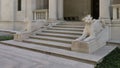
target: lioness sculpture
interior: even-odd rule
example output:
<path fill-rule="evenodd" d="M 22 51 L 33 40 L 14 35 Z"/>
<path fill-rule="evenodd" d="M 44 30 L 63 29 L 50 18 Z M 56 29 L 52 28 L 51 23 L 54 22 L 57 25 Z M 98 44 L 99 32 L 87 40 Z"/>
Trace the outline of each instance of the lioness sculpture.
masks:
<path fill-rule="evenodd" d="M 81 37 L 77 39 L 72 42 L 72 47 L 70 48 L 74 51 L 77 51 L 87 53 L 91 53 L 100 48 L 106 44 L 107 37 L 105 36 L 107 35 L 106 26 L 104 21 L 100 19 L 96 20 L 91 17 L 91 15 L 88 15 L 82 19 L 85 23 L 85 27 L 83 33 Z"/>
<path fill-rule="evenodd" d="M 101 20 L 97 19 L 99 20 L 92 19 L 91 15 L 87 15 L 86 17 L 82 19 L 85 23 L 85 28 L 81 37 L 76 40 L 89 41 L 96 38 L 96 37 L 105 27 L 105 22 Z"/>

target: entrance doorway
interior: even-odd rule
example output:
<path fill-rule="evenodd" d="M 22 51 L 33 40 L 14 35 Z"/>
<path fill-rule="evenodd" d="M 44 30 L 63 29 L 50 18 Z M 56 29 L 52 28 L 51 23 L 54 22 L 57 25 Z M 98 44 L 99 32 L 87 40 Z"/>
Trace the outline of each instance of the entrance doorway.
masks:
<path fill-rule="evenodd" d="M 98 19 L 99 17 L 99 0 L 91 0 L 91 14 L 94 19 Z"/>
<path fill-rule="evenodd" d="M 91 14 L 91 0 L 64 0 L 64 20 L 71 21 L 81 21 L 83 17 L 84 17 L 89 14 Z"/>

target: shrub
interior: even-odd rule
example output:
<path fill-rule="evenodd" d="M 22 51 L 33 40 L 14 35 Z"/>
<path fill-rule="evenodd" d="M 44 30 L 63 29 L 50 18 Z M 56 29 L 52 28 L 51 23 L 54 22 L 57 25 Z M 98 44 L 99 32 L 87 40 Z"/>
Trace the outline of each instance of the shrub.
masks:
<path fill-rule="evenodd" d="M 120 68 L 120 49 L 118 48 L 115 49 L 115 50 L 111 52 L 108 56 L 106 56 L 104 60 L 95 67 L 98 68 Z"/>
<path fill-rule="evenodd" d="M 8 40 L 12 40 L 13 38 L 13 36 L 11 35 L 7 36 L 0 36 L 0 41 Z"/>

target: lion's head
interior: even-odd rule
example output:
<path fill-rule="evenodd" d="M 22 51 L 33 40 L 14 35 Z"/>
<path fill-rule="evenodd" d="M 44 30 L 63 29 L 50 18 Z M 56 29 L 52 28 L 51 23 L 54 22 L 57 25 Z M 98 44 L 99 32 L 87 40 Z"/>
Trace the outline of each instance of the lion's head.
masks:
<path fill-rule="evenodd" d="M 86 16 L 81 20 L 83 21 L 87 24 L 88 24 L 92 23 L 93 19 L 91 16 L 92 15 L 88 15 Z"/>

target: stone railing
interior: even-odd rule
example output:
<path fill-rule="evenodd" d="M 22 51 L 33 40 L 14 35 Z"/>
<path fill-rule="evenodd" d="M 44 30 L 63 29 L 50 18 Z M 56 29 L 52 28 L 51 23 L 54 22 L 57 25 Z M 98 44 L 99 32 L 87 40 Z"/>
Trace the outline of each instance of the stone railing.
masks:
<path fill-rule="evenodd" d="M 35 34 L 36 31 L 41 31 L 47 28 L 51 28 L 53 26 L 62 22 L 63 21 L 56 21 L 58 20 L 54 21 L 42 20 L 30 20 L 27 18 L 23 21 L 1 21 L 0 23 L 1 29 L 0 27 L 0 32 L 4 32 L 14 34 L 14 40 L 19 41 L 21 41 L 25 39 L 30 38 L 28 37 L 32 34 Z M 3 28 L 6 26 L 7 26 L 7 28 Z"/>
<path fill-rule="evenodd" d="M 42 10 L 37 10 L 33 11 L 33 20 L 35 20 L 46 19 L 47 21 L 48 17 L 48 10 L 46 9 L 40 9 Z"/>
<path fill-rule="evenodd" d="M 9 33 L 14 35 L 14 40 L 19 41 L 21 41 L 27 38 L 29 38 L 29 35 L 33 34 L 35 31 L 43 29 L 41 28 L 44 27 L 46 24 L 47 26 L 47 21 L 45 20 L 37 20 L 31 21 L 27 19 L 24 20 L 26 21 L 1 21 L 0 23 L 1 29 L 0 27 L 0 32 L 2 32 Z M 8 26 L 5 28 L 3 27 Z M 4 25 L 6 26 L 3 26 Z"/>
<path fill-rule="evenodd" d="M 114 4 L 116 5 L 112 5 L 113 9 L 113 19 L 115 20 L 120 19 L 120 4 Z"/>
<path fill-rule="evenodd" d="M 51 22 L 50 20 L 50 22 L 46 20 L 36 20 L 32 21 L 31 22 L 29 21 L 24 21 L 24 22 L 26 26 L 22 32 L 19 32 L 14 35 L 14 40 L 19 41 L 21 41 L 25 39 L 29 38 L 30 35 L 32 34 L 32 35 L 36 33 L 38 30 L 39 32 L 45 29 L 50 28 L 55 25 L 61 23 L 61 21 L 57 21 Z"/>
<path fill-rule="evenodd" d="M 20 32 L 15 33 L 14 36 L 14 40 L 17 41 L 23 41 L 25 39 L 29 38 L 30 35 L 35 33 L 35 32 L 39 30 L 40 31 L 41 29 L 41 32 L 45 25 L 46 26 L 48 24 L 46 20 L 38 20 L 34 21 L 36 20 L 32 21 L 26 21 L 28 20 L 24 21 L 24 25 L 25 25 L 22 31 Z"/>

